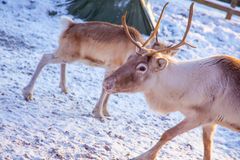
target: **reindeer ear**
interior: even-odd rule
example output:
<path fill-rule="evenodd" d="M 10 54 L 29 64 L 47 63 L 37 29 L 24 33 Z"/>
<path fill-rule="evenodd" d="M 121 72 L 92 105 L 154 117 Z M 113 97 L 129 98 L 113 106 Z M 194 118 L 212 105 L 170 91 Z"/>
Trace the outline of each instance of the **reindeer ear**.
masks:
<path fill-rule="evenodd" d="M 158 58 L 157 61 L 158 65 L 157 69 L 160 70 L 164 69 L 167 65 L 168 63 L 167 59 L 163 58 Z"/>

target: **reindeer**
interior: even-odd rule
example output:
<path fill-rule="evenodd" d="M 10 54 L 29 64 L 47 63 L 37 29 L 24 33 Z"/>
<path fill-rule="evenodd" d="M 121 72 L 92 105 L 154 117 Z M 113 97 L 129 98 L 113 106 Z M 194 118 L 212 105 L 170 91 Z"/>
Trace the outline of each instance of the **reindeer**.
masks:
<path fill-rule="evenodd" d="M 66 64 L 71 62 L 78 61 L 93 66 L 101 67 L 106 69 L 105 77 L 125 62 L 130 55 L 135 53 L 135 45 L 131 43 L 126 34 L 122 26 L 104 22 L 98 22 L 76 23 L 67 17 L 63 17 L 62 20 L 65 27 L 60 37 L 59 42 L 59 46 L 53 54 L 44 54 L 41 59 L 30 81 L 27 86 L 23 90 L 23 95 L 26 100 L 31 100 L 32 98 L 35 81 L 36 81 L 43 67 L 48 64 L 61 64 L 60 83 L 59 87 L 61 88 L 62 92 L 67 93 L 66 80 Z M 152 40 L 156 35 L 158 29 L 160 25 L 160 21 L 163 15 L 165 9 L 168 3 L 166 3 L 161 13 L 154 30 L 151 34 L 149 38 L 144 42 L 141 34 L 134 27 L 129 27 L 129 31 L 132 37 L 139 43 L 143 43 L 143 48 L 153 41 Z M 96 118 L 102 118 L 109 115 L 107 108 L 107 104 L 109 96 L 103 88 L 102 90 L 101 96 L 96 105 L 93 111 L 93 113 Z M 166 47 L 166 44 L 159 42 L 156 37 L 156 42 L 150 45 L 153 48 Z M 175 54 L 177 50 L 171 52 L 164 52 L 167 54 Z"/>
<path fill-rule="evenodd" d="M 109 94 L 120 92 L 143 92 L 146 99 L 149 105 L 152 109 L 162 113 L 176 112 L 177 111 L 181 112 L 186 117 L 180 123 L 164 132 L 160 139 L 150 150 L 139 156 L 134 160 L 152 160 L 156 159 L 159 150 L 169 141 L 175 137 L 190 130 L 201 126 L 203 131 L 204 156 L 204 160 L 210 160 L 213 137 L 216 125 L 220 125 L 236 131 L 240 132 L 240 60 L 230 56 L 220 55 L 197 60 L 179 61 L 175 60 L 171 57 L 161 53 L 176 49 L 184 45 L 190 45 L 186 41 L 186 37 L 189 31 L 191 24 L 193 12 L 193 2 L 190 8 L 187 27 L 184 35 L 181 41 L 175 45 L 162 49 L 156 50 L 143 47 L 132 38 L 126 25 L 125 16 L 122 17 L 122 23 L 127 34 L 132 43 L 136 45 L 137 49 L 137 54 L 130 56 L 125 64 L 124 64 L 104 80 L 103 86 Z"/>

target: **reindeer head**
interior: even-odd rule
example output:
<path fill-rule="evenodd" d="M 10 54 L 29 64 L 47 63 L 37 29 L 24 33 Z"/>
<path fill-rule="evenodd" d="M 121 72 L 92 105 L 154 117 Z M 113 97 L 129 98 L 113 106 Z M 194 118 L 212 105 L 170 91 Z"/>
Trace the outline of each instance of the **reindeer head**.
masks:
<path fill-rule="evenodd" d="M 105 90 L 112 93 L 117 92 L 134 92 L 143 91 L 143 89 L 147 87 L 149 81 L 151 81 L 154 77 L 159 76 L 165 72 L 166 74 L 168 67 L 171 62 L 169 55 L 162 54 L 163 52 L 167 52 L 175 50 L 184 45 L 188 45 L 194 47 L 187 43 L 186 40 L 187 35 L 190 29 L 192 19 L 193 11 L 193 7 L 194 3 L 192 3 L 190 7 L 189 14 L 188 22 L 185 33 L 182 39 L 178 44 L 167 47 L 162 49 L 156 50 L 151 48 L 151 49 L 145 47 L 145 44 L 148 43 L 148 39 L 143 45 L 133 39 L 130 34 L 126 22 L 126 14 L 122 18 L 122 23 L 125 31 L 128 37 L 132 43 L 136 45 L 137 49 L 136 50 L 136 54 L 130 56 L 126 62 L 113 73 L 104 80 L 104 86 Z"/>
<path fill-rule="evenodd" d="M 116 92 L 135 92 L 142 91 L 142 90 L 147 82 L 149 80 L 153 77 L 156 72 L 160 72 L 166 68 L 168 64 L 168 59 L 160 54 L 157 54 L 153 56 L 143 56 L 137 54 L 133 55 L 132 55 L 128 58 L 127 62 L 118 69 L 115 72 L 105 79 L 104 83 L 104 87 L 107 92 L 115 93 Z"/>

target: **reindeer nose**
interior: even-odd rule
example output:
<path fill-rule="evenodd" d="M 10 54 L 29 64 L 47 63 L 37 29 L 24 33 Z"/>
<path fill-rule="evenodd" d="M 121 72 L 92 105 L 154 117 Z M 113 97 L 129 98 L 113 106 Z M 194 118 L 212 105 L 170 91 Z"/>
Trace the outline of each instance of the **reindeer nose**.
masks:
<path fill-rule="evenodd" d="M 111 93 L 111 89 L 112 91 L 115 85 L 116 79 L 114 78 L 109 77 L 105 79 L 103 85 L 103 86 L 106 91 L 110 91 Z"/>

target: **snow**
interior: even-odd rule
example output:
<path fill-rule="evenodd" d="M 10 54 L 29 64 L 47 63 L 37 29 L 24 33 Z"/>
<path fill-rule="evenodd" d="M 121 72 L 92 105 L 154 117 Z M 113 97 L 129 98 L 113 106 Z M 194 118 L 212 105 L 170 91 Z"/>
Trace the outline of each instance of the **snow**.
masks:
<path fill-rule="evenodd" d="M 91 112 L 100 94 L 104 71 L 100 68 L 95 68 L 81 64 L 74 64 L 68 65 L 68 82 L 69 94 L 63 94 L 58 87 L 59 79 L 59 65 L 49 65 L 42 72 L 36 84 L 33 101 L 27 102 L 22 97 L 21 90 L 29 81 L 42 54 L 54 50 L 57 46 L 58 38 L 61 31 L 60 16 L 67 13 L 63 6 L 57 7 L 65 1 L 37 0 L 0 0 L 0 55 L 0 110 L 0 159 L 100 159 L 127 159 L 138 155 L 149 149 L 152 145 L 156 143 L 163 132 L 178 123 L 183 117 L 178 113 L 173 113 L 165 116 L 157 114 L 150 110 L 141 94 L 116 94 L 111 97 L 109 107 L 111 118 L 102 122 L 92 117 Z M 240 58 L 240 17 L 234 17 L 230 22 L 224 19 L 225 13 L 196 3 L 191 30 L 187 40 L 198 48 L 183 47 L 177 55 L 178 59 L 193 59 L 218 54 L 228 54 Z M 163 147 L 159 155 L 159 159 L 167 160 L 171 159 L 178 160 L 193 160 L 202 159 L 203 151 L 201 129 L 197 128 L 174 139 Z M 186 25 L 190 1 L 184 1 L 172 0 L 166 11 L 159 33 L 159 39 L 171 43 L 180 40 Z M 217 160 L 235 160 L 240 159 L 240 134 L 218 126 L 214 140 L 213 157 Z M 162 6 L 167 1 L 150 0 L 156 19 L 160 13 Z M 50 11 L 58 11 L 57 16 L 48 16 Z"/>

